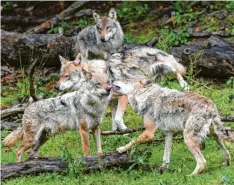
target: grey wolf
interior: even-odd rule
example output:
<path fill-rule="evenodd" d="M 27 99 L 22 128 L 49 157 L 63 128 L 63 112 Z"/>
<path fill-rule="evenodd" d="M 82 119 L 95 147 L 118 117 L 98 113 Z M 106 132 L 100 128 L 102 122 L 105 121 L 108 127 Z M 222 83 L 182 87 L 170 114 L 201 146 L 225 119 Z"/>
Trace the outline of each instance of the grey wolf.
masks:
<path fill-rule="evenodd" d="M 60 91 L 63 91 L 67 89 L 71 88 L 76 91 L 79 87 L 76 71 L 78 73 L 84 69 L 92 73 L 98 72 L 108 74 L 110 80 L 115 80 L 129 78 L 149 78 L 153 77 L 162 79 L 161 78 L 168 73 L 175 73 L 182 87 L 188 90 L 188 84 L 184 81 L 182 76 L 185 72 L 185 68 L 174 59 L 173 56 L 169 55 L 162 51 L 157 49 L 146 47 L 138 46 L 138 47 L 124 51 L 125 52 L 113 54 L 108 60 L 96 59 L 90 60 L 83 58 L 77 59 L 77 58 L 73 61 L 68 61 L 62 57 L 60 57 L 61 63 L 62 64 L 60 73 L 61 75 L 60 81 L 58 83 L 59 88 L 56 88 Z M 127 128 L 124 123 L 123 118 L 128 102 L 127 96 L 115 93 L 112 97 L 110 104 L 111 111 L 112 115 L 112 130 L 123 130 Z"/>
<path fill-rule="evenodd" d="M 22 122 L 23 126 L 10 134 L 3 141 L 5 146 L 8 147 L 13 146 L 17 141 L 22 139 L 22 144 L 17 151 L 17 161 L 21 162 L 22 154 L 29 149 L 32 148 L 30 155 L 30 157 L 37 157 L 39 147 L 48 139 L 47 135 L 53 135 L 61 131 L 71 129 L 78 130 L 81 136 L 83 150 L 86 156 L 90 156 L 90 147 L 88 134 L 89 130 L 93 131 L 98 156 L 102 154 L 100 135 L 100 130 L 99 126 L 111 98 L 110 91 L 110 87 L 107 76 L 106 74 L 85 74 L 82 72 L 75 74 L 79 76 L 79 90 L 65 94 L 65 95 L 38 101 L 30 105 L 27 108 L 24 113 Z"/>
<path fill-rule="evenodd" d="M 119 21 L 118 23 L 117 18 L 116 11 L 112 8 L 109 12 L 108 16 L 101 17 L 96 13 L 93 14 L 96 23 L 94 26 L 90 26 L 84 29 L 78 34 L 75 48 L 76 48 L 78 52 L 76 53 L 80 52 L 85 58 L 88 58 L 88 53 L 90 52 L 102 58 L 106 59 L 112 54 L 121 51 L 123 46 L 123 41 L 124 35 L 121 27 Z"/>
<path fill-rule="evenodd" d="M 137 112 L 143 117 L 145 129 L 143 133 L 124 146 L 117 148 L 118 152 L 122 153 L 130 149 L 135 144 L 154 140 L 153 139 L 156 131 L 158 128 L 166 133 L 164 154 L 163 159 L 163 166 L 168 167 L 169 166 L 172 141 L 172 135 L 173 131 L 183 131 L 184 141 L 190 151 L 193 155 L 196 161 L 196 167 L 191 176 L 200 173 L 205 169 L 206 161 L 200 150 L 200 145 L 203 141 L 209 132 L 210 126 L 212 125 L 219 144 L 224 154 L 226 165 L 230 165 L 231 161 L 231 157 L 229 152 L 225 147 L 223 140 L 228 139 L 234 141 L 234 137 L 228 135 L 220 119 L 220 116 L 215 105 L 208 99 L 198 94 L 190 92 L 181 92 L 179 91 L 161 87 L 155 84 L 149 84 L 149 80 L 126 80 L 124 81 L 115 81 L 112 86 L 112 89 L 116 92 L 127 95 L 130 104 L 136 112 Z"/>

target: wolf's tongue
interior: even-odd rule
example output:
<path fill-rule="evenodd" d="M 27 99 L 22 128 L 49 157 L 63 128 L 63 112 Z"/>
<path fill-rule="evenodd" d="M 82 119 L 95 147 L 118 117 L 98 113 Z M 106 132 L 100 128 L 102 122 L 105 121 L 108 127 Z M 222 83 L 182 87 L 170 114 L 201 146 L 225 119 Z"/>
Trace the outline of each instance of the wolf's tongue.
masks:
<path fill-rule="evenodd" d="M 118 86 L 112 85 L 112 89 L 115 90 L 120 90 L 120 87 Z"/>

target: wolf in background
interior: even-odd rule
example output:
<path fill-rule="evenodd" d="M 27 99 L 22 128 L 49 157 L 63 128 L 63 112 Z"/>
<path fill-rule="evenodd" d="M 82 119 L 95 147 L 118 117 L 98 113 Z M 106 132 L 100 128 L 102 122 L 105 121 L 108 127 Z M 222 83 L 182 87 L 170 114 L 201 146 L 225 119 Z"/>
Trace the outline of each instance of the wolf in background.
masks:
<path fill-rule="evenodd" d="M 84 59 L 77 60 L 70 62 L 60 56 L 61 64 L 62 64 L 60 73 L 61 77 L 57 87 L 58 91 L 63 91 L 70 88 L 73 90 L 79 89 L 79 84 L 77 83 L 79 80 L 76 74 L 77 73 L 84 69 L 92 74 L 97 72 L 102 73 L 107 73 L 111 81 L 112 80 L 131 78 L 141 78 L 160 77 L 168 73 L 172 73 L 176 74 L 177 78 L 180 82 L 182 87 L 188 89 L 187 83 L 184 81 L 182 76 L 185 72 L 185 68 L 180 64 L 171 56 L 160 50 L 141 46 L 136 48 L 127 50 L 123 53 L 117 53 L 111 56 L 107 61 L 99 59 L 90 60 Z M 128 102 L 127 96 L 115 93 L 112 97 L 112 102 L 111 100 L 110 105 L 112 116 L 112 130 L 123 130 L 127 128 L 124 123 L 123 118 Z M 116 99 L 118 100 L 116 103 Z"/>
<path fill-rule="evenodd" d="M 102 58 L 107 59 L 110 55 L 114 53 L 122 51 L 124 35 L 120 24 L 117 20 L 117 18 L 116 11 L 112 8 L 109 12 L 108 16 L 104 16 L 102 17 L 95 13 L 93 15 L 94 18 L 96 23 L 94 26 L 90 26 L 84 29 L 78 34 L 75 48 L 77 49 L 76 54 L 80 53 L 86 58 L 88 58 L 89 52 L 101 57 Z"/>
<path fill-rule="evenodd" d="M 190 151 L 196 160 L 197 165 L 191 176 L 200 173 L 205 169 L 206 161 L 200 150 L 200 146 L 203 141 L 209 132 L 210 126 L 212 125 L 217 138 L 217 140 L 224 154 L 226 166 L 231 164 L 231 157 L 229 152 L 225 147 L 223 140 L 228 139 L 234 141 L 233 135 L 230 136 L 226 131 L 221 121 L 220 116 L 216 107 L 210 100 L 196 93 L 188 92 L 181 92 L 179 91 L 161 87 L 155 84 L 149 84 L 149 80 L 142 80 L 128 79 L 130 80 L 119 81 L 115 81 L 112 86 L 112 88 L 115 92 L 127 95 L 129 102 L 133 109 L 143 117 L 145 129 L 143 133 L 124 146 L 117 148 L 118 152 L 122 153 L 130 149 L 135 144 L 154 140 L 153 139 L 156 131 L 158 128 L 166 133 L 163 161 L 163 167 L 169 167 L 173 132 L 176 131 L 182 131 L 184 136 L 184 141 Z"/>
<path fill-rule="evenodd" d="M 81 72 L 76 74 L 79 86 L 79 90 L 65 94 L 65 95 L 38 101 L 30 105 L 27 108 L 24 113 L 22 122 L 23 126 L 14 131 L 3 140 L 4 146 L 9 147 L 15 145 L 18 140 L 22 140 L 22 145 L 17 151 L 17 161 L 21 162 L 22 154 L 29 149 L 32 148 L 30 155 L 30 157 L 37 157 L 37 152 L 41 145 L 48 139 L 48 135 L 53 135 L 61 131 L 71 129 L 79 131 L 81 137 L 83 150 L 86 156 L 90 156 L 89 130 L 93 131 L 98 156 L 102 154 L 100 134 L 100 128 L 99 126 L 111 98 L 110 92 L 111 88 L 108 81 L 108 76 L 102 73 L 96 74 L 89 74 L 91 73 L 84 74 Z"/>

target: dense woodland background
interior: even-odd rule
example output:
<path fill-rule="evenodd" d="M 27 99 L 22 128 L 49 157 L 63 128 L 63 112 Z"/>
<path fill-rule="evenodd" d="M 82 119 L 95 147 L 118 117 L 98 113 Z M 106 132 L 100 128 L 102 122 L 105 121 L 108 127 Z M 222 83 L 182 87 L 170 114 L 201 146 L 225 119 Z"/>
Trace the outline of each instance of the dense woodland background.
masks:
<path fill-rule="evenodd" d="M 184 2 L 180 1 L 156 2 L 91 2 L 55 1 L 51 2 L 41 1 L 3 1 L 1 5 L 1 103 L 2 133 L 1 138 L 5 137 L 10 131 L 20 125 L 23 111 L 27 105 L 29 95 L 37 99 L 55 97 L 57 93 L 54 87 L 59 77 L 60 60 L 57 55 L 61 55 L 69 59 L 74 59 L 74 48 L 76 37 L 80 30 L 95 23 L 92 15 L 94 11 L 101 15 L 106 15 L 112 6 L 116 9 L 119 22 L 122 26 L 125 34 L 125 42 L 139 44 L 143 44 L 159 48 L 177 57 L 181 63 L 187 67 L 186 81 L 190 84 L 191 90 L 199 93 L 213 100 L 216 104 L 222 116 L 227 118 L 225 124 L 233 128 L 234 100 L 234 1 L 213 2 L 205 1 Z M 161 165 L 163 152 L 163 133 L 157 132 L 155 142 L 138 146 L 128 153 L 133 162 L 126 167 L 115 167 L 88 172 L 76 159 L 83 156 L 80 144 L 80 138 L 76 132 L 70 131 L 51 138 L 40 150 L 41 154 L 50 157 L 58 157 L 66 161 L 66 170 L 61 173 L 43 173 L 36 176 L 24 176 L 4 181 L 4 184 L 100 184 L 208 184 L 234 184 L 234 169 L 233 165 L 229 167 L 222 166 L 222 154 L 212 137 L 208 137 L 203 153 L 207 161 L 207 168 L 203 174 L 195 177 L 186 176 L 194 169 L 195 161 L 181 140 L 181 134 L 177 135 L 173 145 L 173 150 L 171 156 L 171 167 L 162 174 L 159 169 L 153 167 Z M 124 136 L 120 135 L 109 135 L 101 137 L 104 152 L 113 151 L 118 147 L 128 142 L 141 132 L 136 132 Z M 141 118 L 129 107 L 125 117 L 125 121 L 129 128 L 134 128 L 143 124 Z M 5 164 L 15 162 L 15 147 L 8 154 L 2 147 L 1 163 Z M 160 84 L 172 88 L 180 89 L 179 85 L 170 75 Z M 102 124 L 102 130 L 111 130 L 110 112 L 108 109 Z M 234 146 L 230 143 L 226 143 L 229 150 L 234 156 Z M 92 143 L 92 153 L 95 153 L 94 143 Z M 15 112 L 8 112 L 13 108 Z"/>

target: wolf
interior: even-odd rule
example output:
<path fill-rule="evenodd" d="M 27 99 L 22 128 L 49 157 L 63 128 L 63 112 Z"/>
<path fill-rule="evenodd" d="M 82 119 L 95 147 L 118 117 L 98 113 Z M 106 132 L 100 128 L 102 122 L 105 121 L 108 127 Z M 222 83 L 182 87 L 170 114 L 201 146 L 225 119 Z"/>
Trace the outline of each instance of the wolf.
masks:
<path fill-rule="evenodd" d="M 93 74 L 81 72 L 75 74 L 78 76 L 79 90 L 57 97 L 38 101 L 30 105 L 27 108 L 24 113 L 22 123 L 24 125 L 13 132 L 4 139 L 4 146 L 9 147 L 14 145 L 17 141 L 22 139 L 22 144 L 17 151 L 17 161 L 21 162 L 22 154 L 29 149 L 32 148 L 30 155 L 30 157 L 37 157 L 40 146 L 48 139 L 48 135 L 53 135 L 61 131 L 71 129 L 79 131 L 85 156 L 90 156 L 90 148 L 88 132 L 92 129 L 94 136 L 98 155 L 102 154 L 100 135 L 100 126 L 99 126 L 111 98 L 111 92 L 110 94 L 111 87 L 109 83 L 107 75 L 102 73 Z"/>
<path fill-rule="evenodd" d="M 84 29 L 78 34 L 75 48 L 77 49 L 76 54 L 79 52 L 86 58 L 88 58 L 88 53 L 90 52 L 102 58 L 106 59 L 112 54 L 118 52 L 122 50 L 123 46 L 124 35 L 120 24 L 117 20 L 117 15 L 115 9 L 111 8 L 109 12 L 108 16 L 104 16 L 102 17 L 95 13 L 93 15 L 94 18 L 96 23 L 94 26 L 90 26 Z"/>
<path fill-rule="evenodd" d="M 121 53 L 116 53 L 111 56 L 108 60 L 97 59 L 91 60 L 85 59 L 80 53 L 80 59 L 77 58 L 73 61 L 69 61 L 64 58 L 60 56 L 61 64 L 61 69 L 60 73 L 61 77 L 58 83 L 57 90 L 62 91 L 71 88 L 76 91 L 79 87 L 76 71 L 78 73 L 83 69 L 85 69 L 91 73 L 97 72 L 104 73 L 108 74 L 110 80 L 118 80 L 130 78 L 132 77 L 137 78 L 151 78 L 153 77 L 161 79 L 165 74 L 171 73 L 175 74 L 182 87 L 186 90 L 189 89 L 188 85 L 181 76 L 185 74 L 185 68 L 180 64 L 176 60 L 173 56 L 166 53 L 160 50 L 154 48 L 150 48 L 145 46 L 137 46 L 139 47 L 132 48 Z M 128 102 L 127 96 L 115 93 L 112 95 L 112 99 L 110 103 L 110 107 L 112 115 L 112 130 L 122 130 L 127 129 L 127 126 L 124 124 L 123 117 L 125 113 Z"/>
<path fill-rule="evenodd" d="M 231 165 L 231 157 L 229 152 L 225 147 L 223 140 L 228 139 L 234 141 L 234 136 L 227 133 L 222 122 L 221 121 L 220 116 L 215 105 L 212 101 L 196 93 L 188 92 L 182 92 L 175 90 L 161 87 L 158 85 L 149 83 L 149 80 L 139 79 L 129 79 L 127 80 L 117 81 L 113 82 L 112 88 L 115 92 L 127 95 L 132 108 L 142 116 L 144 121 L 145 131 L 140 135 L 124 146 L 117 148 L 118 152 L 122 153 L 130 149 L 135 144 L 154 140 L 153 139 L 156 131 L 158 128 L 166 133 L 164 154 L 163 159 L 163 167 L 169 167 L 173 131 L 183 131 L 184 141 L 188 148 L 195 158 L 197 164 L 195 169 L 191 175 L 194 175 L 200 173 L 205 169 L 206 161 L 200 150 L 200 145 L 203 141 L 209 132 L 209 128 L 213 126 L 215 134 L 217 137 L 218 142 L 224 154 L 226 165 Z"/>

